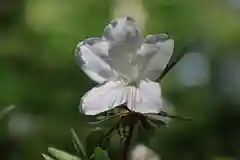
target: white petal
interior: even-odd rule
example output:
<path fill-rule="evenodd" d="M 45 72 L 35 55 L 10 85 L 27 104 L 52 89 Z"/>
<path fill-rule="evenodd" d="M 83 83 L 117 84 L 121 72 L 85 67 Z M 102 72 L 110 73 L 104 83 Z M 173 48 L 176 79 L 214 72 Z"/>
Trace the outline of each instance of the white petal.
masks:
<path fill-rule="evenodd" d="M 132 110 L 142 113 L 158 113 L 163 110 L 163 107 L 161 93 L 161 89 L 159 84 L 155 82 L 149 81 L 141 81 L 139 88 L 132 89 L 131 91 L 132 97 L 129 97 L 128 102 L 128 107 Z"/>
<path fill-rule="evenodd" d="M 135 78 L 138 74 L 137 66 L 135 60 L 137 55 L 136 52 L 141 46 L 143 40 L 142 36 L 135 23 L 134 20 L 129 17 L 123 17 L 125 18 L 120 18 L 113 21 L 105 28 L 104 34 L 104 38 L 110 41 L 111 42 L 111 46 L 109 49 L 108 62 L 111 66 L 112 68 L 118 72 L 120 76 L 130 80 L 135 79 Z"/>
<path fill-rule="evenodd" d="M 101 57 L 103 56 L 107 56 L 108 52 L 108 43 L 106 40 L 102 40 L 99 38 L 89 38 L 84 41 L 80 42 L 77 47 L 75 52 L 76 58 L 80 67 L 91 79 L 99 83 L 101 83 L 114 77 L 114 72 L 110 67 Z"/>
<path fill-rule="evenodd" d="M 96 87 L 92 89 L 83 96 L 81 101 L 80 110 L 83 110 L 86 115 L 95 115 L 99 113 L 103 112 L 118 106 L 127 102 L 127 89 L 126 87 L 122 85 L 122 83 L 118 81 L 118 82 L 111 81 L 109 82 L 108 82 L 99 87 Z"/>
<path fill-rule="evenodd" d="M 111 21 L 109 25 L 108 24 L 104 31 L 104 38 L 108 39 L 109 40 L 118 42 L 123 43 L 130 43 L 133 45 L 129 45 L 129 47 L 134 48 L 139 47 L 140 43 L 141 45 L 142 37 L 139 30 L 136 25 L 135 21 L 130 17 L 123 17 L 115 20 Z"/>
<path fill-rule="evenodd" d="M 137 77 L 138 73 L 137 66 L 136 62 L 134 62 L 135 57 L 135 53 L 134 51 L 130 52 L 130 51 L 120 44 L 114 43 L 116 44 L 113 44 L 111 49 L 109 50 L 109 54 L 108 58 L 109 58 L 107 61 L 110 66 L 117 72 L 119 76 L 130 81 L 136 77 Z"/>
<path fill-rule="evenodd" d="M 145 71 L 146 76 L 151 80 L 153 80 L 153 81 L 157 79 L 168 63 L 168 62 L 172 55 L 174 47 L 174 42 L 167 34 L 163 33 L 161 34 L 155 35 L 151 35 L 146 37 L 145 42 L 142 46 L 142 50 L 140 52 L 141 55 L 145 56 L 148 61 L 149 57 L 150 59 L 147 64 Z"/>

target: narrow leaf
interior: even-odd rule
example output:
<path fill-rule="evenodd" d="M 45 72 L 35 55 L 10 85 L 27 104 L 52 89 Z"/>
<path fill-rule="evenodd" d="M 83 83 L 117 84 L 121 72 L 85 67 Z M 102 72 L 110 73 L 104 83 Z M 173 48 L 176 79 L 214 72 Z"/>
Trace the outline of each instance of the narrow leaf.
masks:
<path fill-rule="evenodd" d="M 44 159 L 47 160 L 54 160 L 54 159 L 45 154 L 41 154 Z"/>
<path fill-rule="evenodd" d="M 188 52 L 190 45 L 191 44 L 194 42 L 191 42 L 189 43 L 182 48 L 177 54 L 176 52 L 176 56 L 172 56 L 169 61 L 169 62 L 161 74 L 156 81 L 158 82 L 161 81 L 162 78 L 176 65 L 184 55 Z"/>
<path fill-rule="evenodd" d="M 111 120 L 115 118 L 120 118 L 118 117 L 126 115 L 129 113 L 117 113 L 117 114 L 103 118 L 99 121 L 91 122 L 87 122 L 90 124 L 95 125 L 99 125 L 107 121 Z"/>
<path fill-rule="evenodd" d="M 158 114 L 158 115 L 166 117 L 178 119 L 183 120 L 192 120 L 192 118 L 187 117 L 183 117 L 176 115 L 171 115 L 166 112 L 163 112 L 163 111 Z"/>
<path fill-rule="evenodd" d="M 86 150 L 88 157 L 92 156 L 92 155 L 94 151 L 95 147 L 100 145 L 102 147 L 100 143 L 105 137 L 104 138 L 105 133 L 104 135 L 104 130 L 101 128 L 95 128 L 95 129 L 90 131 L 90 132 L 86 138 L 85 145 L 86 143 Z"/>
<path fill-rule="evenodd" d="M 77 151 L 78 152 L 85 158 L 87 158 L 87 156 L 84 148 L 75 131 L 73 130 L 75 129 L 71 129 L 71 131 L 73 138 L 73 142 L 74 146 Z"/>
<path fill-rule="evenodd" d="M 55 148 L 50 147 L 49 146 L 48 151 L 51 155 L 52 156 L 56 158 L 58 159 L 56 160 L 79 160 L 81 159 L 68 153 Z"/>

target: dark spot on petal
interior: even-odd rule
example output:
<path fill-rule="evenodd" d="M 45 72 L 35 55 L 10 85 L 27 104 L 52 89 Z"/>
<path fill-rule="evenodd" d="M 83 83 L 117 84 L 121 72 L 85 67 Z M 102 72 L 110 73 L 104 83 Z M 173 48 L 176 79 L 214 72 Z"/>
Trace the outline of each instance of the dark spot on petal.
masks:
<path fill-rule="evenodd" d="M 126 18 L 127 20 L 135 22 L 135 21 L 132 17 L 128 16 Z"/>
<path fill-rule="evenodd" d="M 158 42 L 163 42 L 170 39 L 171 38 L 168 34 L 164 33 L 160 33 L 162 34 L 154 35 L 150 35 L 145 38 L 145 43 L 150 44 L 154 44 Z"/>
<path fill-rule="evenodd" d="M 113 20 L 110 24 L 111 24 L 114 29 L 116 26 L 117 26 L 118 22 L 117 20 Z"/>
<path fill-rule="evenodd" d="M 89 38 L 81 42 L 82 44 L 83 45 L 87 45 L 85 44 L 92 45 L 93 45 L 102 40 L 100 39 L 102 38 L 95 37 L 93 38 Z"/>
<path fill-rule="evenodd" d="M 77 64 L 81 69 L 82 67 L 85 63 L 85 62 L 82 58 L 82 54 L 81 47 L 77 46 L 77 47 L 75 51 L 75 56 Z"/>
<path fill-rule="evenodd" d="M 170 36 L 166 33 L 160 33 L 162 34 L 158 34 L 156 37 L 156 39 L 158 42 L 162 42 L 170 39 Z"/>

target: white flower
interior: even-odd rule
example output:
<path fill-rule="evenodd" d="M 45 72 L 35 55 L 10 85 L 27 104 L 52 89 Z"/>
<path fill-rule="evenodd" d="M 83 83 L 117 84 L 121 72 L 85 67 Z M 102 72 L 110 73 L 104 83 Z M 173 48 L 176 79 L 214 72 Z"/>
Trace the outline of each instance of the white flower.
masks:
<path fill-rule="evenodd" d="M 142 113 L 157 113 L 163 110 L 163 104 L 161 96 L 161 89 L 158 83 L 154 82 L 159 76 L 167 64 L 173 52 L 174 45 L 174 41 L 165 33 L 154 35 L 150 35 L 145 38 L 142 36 L 133 19 L 129 17 L 124 17 L 112 21 L 105 29 L 102 38 L 89 38 L 79 43 L 76 50 L 76 57 L 82 70 L 93 80 L 101 84 L 99 87 L 95 87 L 86 93 L 82 98 L 80 108 L 88 115 L 94 115 L 109 110 L 122 104 L 126 104 L 130 110 Z"/>

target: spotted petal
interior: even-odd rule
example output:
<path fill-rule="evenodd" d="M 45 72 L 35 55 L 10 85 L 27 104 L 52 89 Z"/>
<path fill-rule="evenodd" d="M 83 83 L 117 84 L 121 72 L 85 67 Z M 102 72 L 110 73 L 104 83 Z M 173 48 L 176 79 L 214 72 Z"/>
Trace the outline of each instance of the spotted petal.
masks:
<path fill-rule="evenodd" d="M 89 38 L 79 43 L 76 49 L 75 54 L 76 58 L 81 69 L 93 80 L 99 83 L 102 83 L 114 77 L 114 72 L 110 67 L 101 57 L 106 55 L 107 57 L 109 44 L 107 40 L 103 40 L 99 38 Z"/>
<path fill-rule="evenodd" d="M 133 19 L 129 17 L 122 17 L 124 18 L 120 18 L 113 21 L 105 28 L 103 37 L 111 42 L 111 48 L 109 48 L 109 57 L 108 62 L 111 66 L 115 70 L 123 77 L 127 79 L 134 79 L 137 75 L 137 70 L 136 63 L 134 62 L 136 55 L 136 51 L 140 48 L 143 41 L 143 40 L 142 36 Z"/>
<path fill-rule="evenodd" d="M 150 35 L 145 38 L 145 41 L 141 48 L 142 49 L 138 52 L 142 55 L 146 57 L 147 63 L 144 74 L 145 73 L 146 74 L 145 76 L 151 80 L 155 81 L 157 79 L 168 63 L 168 62 L 172 55 L 174 47 L 174 41 L 167 34 L 163 33 L 162 34 L 154 35 Z"/>
<path fill-rule="evenodd" d="M 125 43 L 129 43 L 133 44 L 130 46 L 130 45 L 128 46 L 134 48 L 139 46 L 141 44 L 142 36 L 134 20 L 130 17 L 123 17 L 112 21 L 108 24 L 104 30 L 104 32 L 103 37 L 108 40 L 118 42 Z"/>

